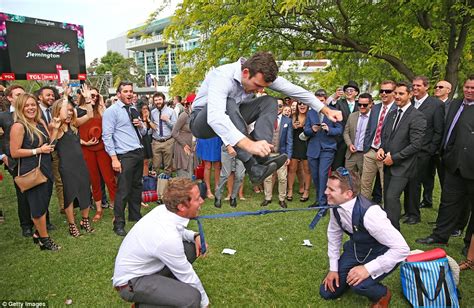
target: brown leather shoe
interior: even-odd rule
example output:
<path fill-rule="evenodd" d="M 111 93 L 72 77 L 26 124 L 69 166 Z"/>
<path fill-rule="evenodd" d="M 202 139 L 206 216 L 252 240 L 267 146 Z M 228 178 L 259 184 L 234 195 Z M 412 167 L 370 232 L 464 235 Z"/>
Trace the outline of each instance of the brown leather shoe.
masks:
<path fill-rule="evenodd" d="M 389 307 L 389 305 L 391 298 L 392 295 L 389 289 L 387 287 L 387 293 L 377 302 L 370 305 L 371 308 L 385 308 Z"/>

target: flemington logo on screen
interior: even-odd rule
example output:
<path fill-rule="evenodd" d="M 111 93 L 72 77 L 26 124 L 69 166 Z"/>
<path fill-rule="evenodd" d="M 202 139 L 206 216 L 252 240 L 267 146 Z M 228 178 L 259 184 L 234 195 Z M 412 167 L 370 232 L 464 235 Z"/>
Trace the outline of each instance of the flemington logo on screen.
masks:
<path fill-rule="evenodd" d="M 38 49 L 39 49 L 44 52 L 36 52 L 28 51 L 26 55 L 26 58 L 38 58 L 55 59 L 59 59 L 61 54 L 65 54 L 69 52 L 71 50 L 68 44 L 67 43 L 59 42 L 51 42 L 47 43 L 41 43 L 37 44 Z"/>

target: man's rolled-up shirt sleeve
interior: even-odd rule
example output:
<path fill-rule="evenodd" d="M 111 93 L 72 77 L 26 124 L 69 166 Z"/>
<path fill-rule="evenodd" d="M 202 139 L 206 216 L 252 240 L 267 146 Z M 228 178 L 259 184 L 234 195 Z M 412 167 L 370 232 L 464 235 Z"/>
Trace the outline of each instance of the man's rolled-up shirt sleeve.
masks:
<path fill-rule="evenodd" d="M 371 236 L 377 240 L 381 244 L 389 248 L 387 252 L 364 265 L 367 270 L 374 280 L 383 274 L 391 271 L 395 266 L 406 258 L 410 251 L 409 247 L 402 235 L 398 230 L 394 228 L 390 221 L 387 217 L 386 212 L 382 210 L 379 206 L 371 206 L 367 211 L 364 217 L 364 226 Z"/>
<path fill-rule="evenodd" d="M 170 270 L 177 279 L 178 280 L 195 288 L 201 293 L 201 307 L 209 306 L 209 299 L 199 278 L 192 266 L 187 259 L 182 245 L 176 245 L 176 239 L 169 239 L 159 245 L 154 253 L 154 256 L 162 261 Z"/>
<path fill-rule="evenodd" d="M 271 89 L 278 92 L 282 93 L 306 104 L 310 107 L 318 112 L 325 106 L 319 99 L 317 99 L 315 95 L 307 90 L 299 86 L 293 84 L 287 80 L 282 77 L 278 77 L 269 87 Z"/>
<path fill-rule="evenodd" d="M 233 88 L 233 80 L 220 75 L 217 71 L 213 71 L 213 75 L 210 79 L 208 87 L 208 112 L 207 117 L 209 125 L 222 140 L 224 144 L 234 146 L 245 137 L 235 126 L 230 119 L 226 111 L 227 100 Z"/>
<path fill-rule="evenodd" d="M 328 248 L 329 266 L 330 264 L 329 270 L 334 272 L 338 272 L 338 261 L 340 257 L 340 249 L 342 244 L 343 232 L 341 228 L 338 224 L 333 214 L 332 210 L 330 210 L 330 221 L 328 225 L 327 233 L 328 239 Z"/>

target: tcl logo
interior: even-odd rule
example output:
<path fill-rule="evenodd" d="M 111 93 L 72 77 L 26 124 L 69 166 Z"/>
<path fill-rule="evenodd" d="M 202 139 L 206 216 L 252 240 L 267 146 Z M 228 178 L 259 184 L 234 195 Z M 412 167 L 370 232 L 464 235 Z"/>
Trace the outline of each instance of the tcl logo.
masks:
<path fill-rule="evenodd" d="M 2 73 L 0 76 L 0 80 L 15 80 L 15 74 L 13 73 Z"/>

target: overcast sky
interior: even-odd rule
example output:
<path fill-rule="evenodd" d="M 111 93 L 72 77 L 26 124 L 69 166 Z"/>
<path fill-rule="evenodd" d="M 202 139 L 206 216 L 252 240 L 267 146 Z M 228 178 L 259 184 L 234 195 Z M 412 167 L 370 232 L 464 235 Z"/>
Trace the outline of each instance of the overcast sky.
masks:
<path fill-rule="evenodd" d="M 21 15 L 28 17 L 34 17 L 49 20 L 84 25 L 86 57 L 86 61 L 88 65 L 94 58 L 100 58 L 106 54 L 106 41 L 119 36 L 128 30 L 142 24 L 147 18 L 152 11 L 162 6 L 163 0 L 83 0 L 79 1 L 67 0 L 0 0 L 0 12 Z M 162 13 L 162 17 L 171 15 L 178 1 L 172 0 L 170 6 Z"/>

